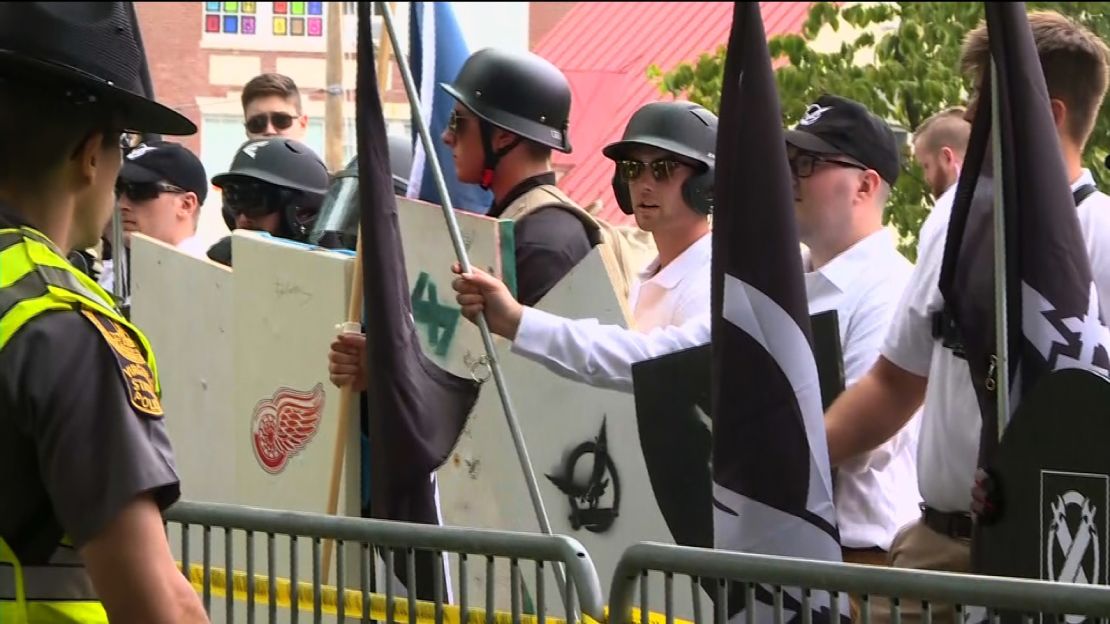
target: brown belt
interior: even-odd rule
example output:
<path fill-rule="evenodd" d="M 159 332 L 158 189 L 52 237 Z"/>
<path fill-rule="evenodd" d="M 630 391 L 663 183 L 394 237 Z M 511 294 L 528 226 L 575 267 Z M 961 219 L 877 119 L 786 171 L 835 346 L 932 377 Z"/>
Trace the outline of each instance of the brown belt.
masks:
<path fill-rule="evenodd" d="M 964 512 L 942 512 L 921 504 L 922 522 L 933 531 L 954 539 L 971 539 L 972 534 L 973 522 L 971 514 Z"/>

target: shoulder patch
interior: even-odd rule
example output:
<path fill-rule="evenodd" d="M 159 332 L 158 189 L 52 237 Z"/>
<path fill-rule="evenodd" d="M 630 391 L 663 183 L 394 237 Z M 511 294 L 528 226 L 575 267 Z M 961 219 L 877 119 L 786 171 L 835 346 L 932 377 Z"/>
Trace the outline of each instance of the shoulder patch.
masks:
<path fill-rule="evenodd" d="M 101 314 L 83 308 L 82 312 L 105 339 L 115 356 L 123 377 L 131 406 L 140 414 L 160 419 L 164 414 L 159 398 L 155 390 L 153 375 L 142 352 L 129 332 L 115 321 Z"/>

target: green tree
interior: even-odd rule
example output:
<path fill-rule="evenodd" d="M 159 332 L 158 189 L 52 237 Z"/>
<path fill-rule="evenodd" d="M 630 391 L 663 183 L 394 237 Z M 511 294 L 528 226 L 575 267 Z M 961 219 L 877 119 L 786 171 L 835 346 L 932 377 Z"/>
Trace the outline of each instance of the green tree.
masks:
<path fill-rule="evenodd" d="M 848 6 L 819 1 L 813 4 L 801 33 L 775 36 L 768 42 L 771 56 L 779 65 L 776 75 L 785 126 L 795 124 L 809 104 L 824 92 L 856 99 L 903 131 L 912 132 L 927 117 L 950 106 L 963 105 L 971 84 L 959 72 L 959 53 L 965 34 L 982 21 L 982 3 L 941 2 L 857 3 Z M 663 93 L 686 97 L 716 112 L 719 108 L 721 84 L 726 48 L 721 45 L 716 51 L 704 53 L 693 62 L 680 64 L 666 72 L 654 64 L 647 71 Z M 917 233 L 932 203 L 920 169 L 912 159 L 908 140 L 903 151 L 903 170 L 896 185 L 884 220 L 901 234 L 900 250 L 911 260 L 915 258 Z M 1029 9 L 1051 9 L 1070 16 L 1110 42 L 1110 12 L 1099 2 L 1029 2 Z M 1102 189 L 1110 179 L 1102 163 L 1110 150 L 1110 117 L 1101 114 L 1087 148 L 1085 161 Z M 825 26 L 838 31 L 844 25 L 854 27 L 856 34 L 837 49 L 826 53 L 814 51 L 808 44 Z M 860 54 L 874 53 L 870 64 L 855 62 Z"/>

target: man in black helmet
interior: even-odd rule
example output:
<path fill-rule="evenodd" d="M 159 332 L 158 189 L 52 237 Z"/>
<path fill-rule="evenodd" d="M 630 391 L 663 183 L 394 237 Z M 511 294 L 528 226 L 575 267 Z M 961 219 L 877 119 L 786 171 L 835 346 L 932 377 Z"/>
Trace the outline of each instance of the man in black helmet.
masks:
<path fill-rule="evenodd" d="M 473 321 L 484 311 L 491 331 L 514 341 L 513 351 L 538 362 L 559 375 L 601 387 L 632 391 L 631 364 L 709 342 L 710 330 L 711 241 L 708 215 L 712 211 L 717 117 L 700 106 L 687 102 L 658 102 L 645 105 L 635 113 L 626 128 L 622 140 L 606 146 L 602 152 L 615 163 L 614 192 L 623 211 L 634 215 L 639 226 L 652 234 L 659 254 L 638 276 L 630 292 L 634 328 L 598 324 L 596 319 L 569 320 L 515 302 L 502 282 L 478 269 L 453 281 L 464 316 Z"/>
<path fill-rule="evenodd" d="M 493 193 L 494 202 L 487 216 L 514 220 L 518 300 L 525 305 L 534 305 L 601 241 L 600 225 L 586 212 L 555 186 L 556 177 L 551 165 L 551 149 L 571 153 L 568 129 L 571 95 L 566 77 L 553 65 L 535 54 L 486 48 L 475 53 L 466 61 L 453 84 L 439 85 L 457 101 L 442 139 L 452 150 L 457 176 L 461 182 L 479 184 Z"/>
<path fill-rule="evenodd" d="M 45 3 L 0 3 L 0 257 L 0 517 L 0 622 L 71 623 L 208 622 L 199 598 L 175 564 L 160 512 L 180 497 L 180 487 L 160 399 L 159 378 L 154 353 L 144 334 L 124 317 L 109 294 L 65 261 L 68 251 L 94 246 L 113 212 L 115 186 L 122 162 L 120 133 L 130 131 L 178 135 L 194 134 L 195 125 L 174 111 L 144 97 L 138 73 L 142 56 L 131 3 L 101 2 Z"/>
<path fill-rule="evenodd" d="M 486 216 L 513 220 L 516 262 L 517 300 L 524 305 L 534 305 L 599 243 L 610 242 L 607 232 L 597 220 L 555 186 L 556 177 L 551 164 L 551 150 L 571 152 L 568 130 L 571 95 L 566 77 L 553 64 L 534 54 L 487 48 L 470 55 L 453 83 L 439 85 L 457 100 L 442 139 L 451 148 L 458 181 L 491 190 L 495 201 Z M 333 382 L 340 386 L 355 382 L 354 389 L 365 388 L 365 335 L 341 334 L 333 341 L 328 360 Z M 611 246 L 603 246 L 603 253 L 613 253 Z"/>
<path fill-rule="evenodd" d="M 278 237 L 306 243 L 328 189 L 329 175 L 325 164 L 309 147 L 295 140 L 282 137 L 270 137 L 245 142 L 237 152 L 229 171 L 213 177 L 212 183 L 222 191 L 223 213 L 228 230 L 241 229 L 263 231 Z M 230 237 L 226 237 L 211 247 L 208 254 L 211 259 L 230 265 Z"/>

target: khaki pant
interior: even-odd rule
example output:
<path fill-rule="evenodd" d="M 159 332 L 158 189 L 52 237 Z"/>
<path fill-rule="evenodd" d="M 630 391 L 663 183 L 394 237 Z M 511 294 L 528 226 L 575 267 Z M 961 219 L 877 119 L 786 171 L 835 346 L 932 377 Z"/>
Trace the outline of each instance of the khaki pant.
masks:
<path fill-rule="evenodd" d="M 950 538 L 931 529 L 919 520 L 901 529 L 893 541 L 890 556 L 891 566 L 898 568 L 970 573 L 970 540 Z M 924 621 L 921 601 L 910 598 L 900 600 L 901 621 L 910 624 Z M 954 606 L 945 604 L 931 604 L 933 622 L 937 624 L 954 624 L 958 621 Z M 887 599 L 872 599 L 871 610 L 871 622 L 878 624 L 891 621 L 890 605 Z"/>
<path fill-rule="evenodd" d="M 890 565 L 890 558 L 889 553 L 877 549 L 869 550 L 856 550 L 844 548 L 842 552 L 842 558 L 845 563 L 886 567 Z M 862 595 L 849 594 L 851 622 L 860 622 L 862 611 Z M 886 603 L 885 612 L 889 612 L 889 604 L 886 598 L 870 596 L 871 607 L 870 611 L 873 615 L 876 611 L 875 604 L 881 602 Z"/>

